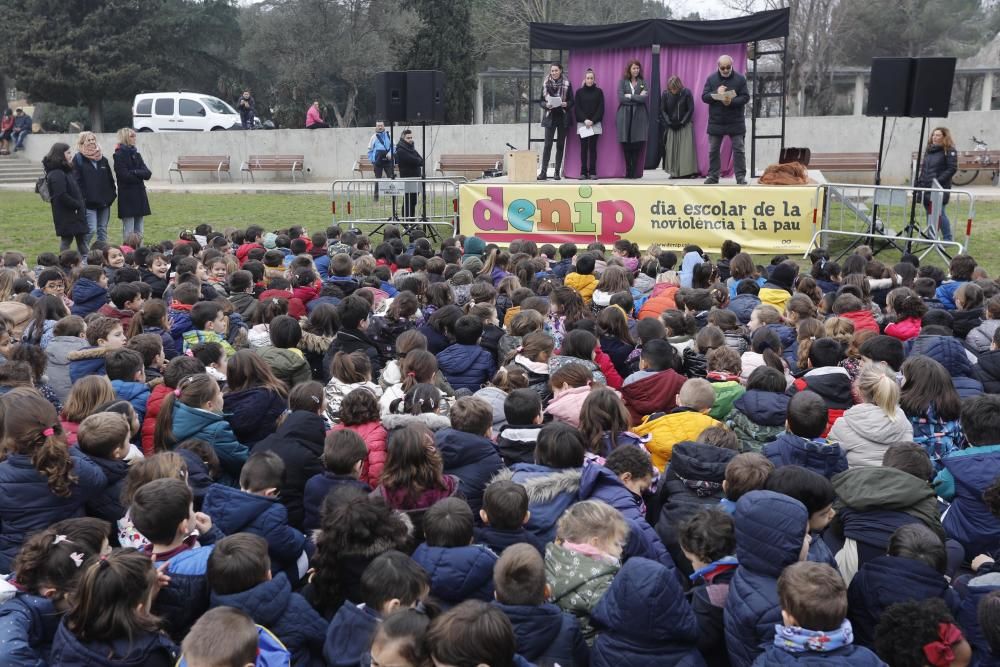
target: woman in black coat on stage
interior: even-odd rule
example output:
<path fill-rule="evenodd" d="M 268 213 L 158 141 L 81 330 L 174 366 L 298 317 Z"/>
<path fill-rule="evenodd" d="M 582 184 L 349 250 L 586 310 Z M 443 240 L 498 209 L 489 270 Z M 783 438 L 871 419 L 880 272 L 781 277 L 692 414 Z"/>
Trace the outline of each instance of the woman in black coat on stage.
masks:
<path fill-rule="evenodd" d="M 84 198 L 76 179 L 73 175 L 72 155 L 68 144 L 59 142 L 54 144 L 42 161 L 51 199 L 50 202 L 56 234 L 61 238 L 60 251 L 68 249 L 75 239 L 80 255 L 86 257 L 88 250 L 86 239 L 88 228 Z"/>
<path fill-rule="evenodd" d="M 950 190 L 952 186 L 952 179 L 957 170 L 957 152 L 950 132 L 945 126 L 932 129 L 922 162 L 920 174 L 916 182 L 916 187 L 933 188 L 933 180 L 937 180 L 941 187 Z M 945 212 L 945 207 L 949 201 L 949 194 L 944 192 L 938 227 L 940 239 L 951 241 L 953 239 L 950 221 Z M 931 202 L 929 197 L 924 197 L 924 205 L 929 216 L 931 212 Z M 929 221 L 929 225 L 933 228 L 933 221 Z"/>
<path fill-rule="evenodd" d="M 132 128 L 122 128 L 117 133 L 118 144 L 114 153 L 114 169 L 118 184 L 118 216 L 122 221 L 123 239 L 133 232 L 142 238 L 144 217 L 150 215 L 150 208 L 145 186 L 145 182 L 151 178 L 151 172 L 144 162 L 135 145 L 136 133 Z"/>
<path fill-rule="evenodd" d="M 623 79 L 619 81 L 618 92 L 619 107 L 616 116 L 616 125 L 618 140 L 622 145 L 625 158 L 626 168 L 625 178 L 630 179 L 640 178 L 641 167 L 638 162 L 647 138 L 648 130 L 648 110 L 649 92 L 641 73 L 641 65 L 638 60 L 630 60 L 626 68 Z"/>
<path fill-rule="evenodd" d="M 671 76 L 667 83 L 667 90 L 663 95 L 661 101 L 661 120 L 665 128 L 665 135 L 663 168 L 672 178 L 682 178 L 697 175 L 698 167 L 694 143 L 692 120 L 694 108 L 694 102 L 692 92 L 684 86 L 678 76 Z"/>
<path fill-rule="evenodd" d="M 588 136 L 580 136 L 581 152 L 580 156 L 581 168 L 581 179 L 597 179 L 597 143 L 602 131 L 602 121 L 604 113 L 604 95 L 602 90 L 596 86 L 595 74 L 592 69 L 586 69 L 584 84 L 575 92 L 575 104 L 578 135 L 585 128 L 593 129 L 593 133 Z"/>

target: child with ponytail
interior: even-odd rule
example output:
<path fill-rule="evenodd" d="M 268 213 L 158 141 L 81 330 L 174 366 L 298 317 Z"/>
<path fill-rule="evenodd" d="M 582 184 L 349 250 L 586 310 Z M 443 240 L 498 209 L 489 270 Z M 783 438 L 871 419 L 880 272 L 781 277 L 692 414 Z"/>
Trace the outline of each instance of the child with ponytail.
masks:
<path fill-rule="evenodd" d="M 49 526 L 53 522 L 81 515 L 86 503 L 97 499 L 108 483 L 101 469 L 76 449 L 68 447 L 55 408 L 35 390 L 28 388 L 15 388 L 4 395 L 0 403 L 0 421 L 4 428 L 4 436 L 0 444 L 0 519 L 0 572 L 9 572 L 16 553 L 29 534 Z"/>
<path fill-rule="evenodd" d="M 778 335 L 772 328 L 762 327 L 753 332 L 750 349 L 741 356 L 741 379 L 744 383 L 749 379 L 749 375 L 757 368 L 761 366 L 768 366 L 780 371 L 786 376 L 786 384 L 791 384 L 792 380 L 782 355 L 783 349 Z"/>
<path fill-rule="evenodd" d="M 884 453 L 892 444 L 913 441 L 913 428 L 907 416 L 900 406 L 900 390 L 895 371 L 883 364 L 868 362 L 861 367 L 856 384 L 863 402 L 848 409 L 833 425 L 829 432 L 829 440 L 839 443 L 847 455 L 848 463 L 851 468 L 867 466 L 881 466 Z"/>
<path fill-rule="evenodd" d="M 885 327 L 885 334 L 904 342 L 918 336 L 922 327 L 922 319 L 927 310 L 927 306 L 917 293 L 908 288 L 902 287 L 892 290 L 888 295 L 886 301 L 888 313 L 896 319 Z"/>
<path fill-rule="evenodd" d="M 0 665 L 46 665 L 59 618 L 69 609 L 69 597 L 73 593 L 85 562 L 99 553 L 106 544 L 107 524 L 97 519 L 81 518 L 59 522 L 26 540 L 14 562 L 11 582 L 16 591 L 0 608 Z"/>
<path fill-rule="evenodd" d="M 154 299 L 143 303 L 141 309 L 133 317 L 128 328 L 127 337 L 130 339 L 137 335 L 144 333 L 151 333 L 160 336 L 163 346 L 164 358 L 168 361 L 177 356 L 179 352 L 173 338 L 170 334 L 170 328 L 168 324 L 166 304 L 162 300 Z"/>
<path fill-rule="evenodd" d="M 111 667 L 139 665 L 146 667 L 173 667 L 178 653 L 177 646 L 161 631 L 159 619 L 149 612 L 158 589 L 157 572 L 149 556 L 133 549 L 122 549 L 104 558 L 93 559 L 85 565 L 72 606 L 56 632 L 50 659 L 51 664 L 93 664 Z"/>
<path fill-rule="evenodd" d="M 390 414 L 392 403 L 397 399 L 401 399 L 409 389 L 417 384 L 433 384 L 438 370 L 437 358 L 426 350 L 416 349 L 409 352 L 402 360 L 400 364 L 401 377 L 400 381 L 387 387 L 379 400 L 380 411 L 382 415 Z"/>
<path fill-rule="evenodd" d="M 626 269 L 630 272 L 635 273 L 639 267 L 639 258 L 640 254 L 638 244 L 622 239 L 615 242 L 612 251 L 613 256 L 620 257 Z"/>
<path fill-rule="evenodd" d="M 188 376 L 182 379 L 175 390 L 164 397 L 154 430 L 154 444 L 156 452 L 171 449 L 179 442 L 194 438 L 208 442 L 218 455 L 222 469 L 221 483 L 233 486 L 239 478 L 240 472 L 249 455 L 247 447 L 238 441 L 230 425 L 223 415 L 223 398 L 217 382 L 204 372 Z"/>
<path fill-rule="evenodd" d="M 379 402 L 371 392 L 365 389 L 355 389 L 346 396 L 341 404 L 340 423 L 335 426 L 332 431 L 347 430 L 352 431 L 362 438 L 367 448 L 360 473 L 359 479 L 373 488 L 377 486 L 386 458 L 388 434 L 380 419 Z"/>
<path fill-rule="evenodd" d="M 527 378 L 528 387 L 537 392 L 543 404 L 552 398 L 552 392 L 549 384 L 550 374 L 548 362 L 554 350 L 554 341 L 551 336 L 541 331 L 534 331 L 524 336 L 521 341 L 521 345 L 513 350 L 508 357 L 505 364 L 509 369 L 517 368 L 523 371 Z"/>
<path fill-rule="evenodd" d="M 363 351 L 348 352 L 338 351 L 333 357 L 330 367 L 331 378 L 325 388 L 326 405 L 326 417 L 331 423 L 335 424 L 339 422 L 339 413 L 343 399 L 352 391 L 359 388 L 363 388 L 368 390 L 377 397 L 381 397 L 383 392 L 381 387 L 372 381 L 372 368 L 370 359 Z"/>

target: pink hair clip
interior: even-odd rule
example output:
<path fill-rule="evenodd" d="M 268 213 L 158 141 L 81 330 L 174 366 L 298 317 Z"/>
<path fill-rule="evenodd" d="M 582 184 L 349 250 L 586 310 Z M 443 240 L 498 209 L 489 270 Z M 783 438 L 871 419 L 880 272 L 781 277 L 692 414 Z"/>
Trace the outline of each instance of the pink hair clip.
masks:
<path fill-rule="evenodd" d="M 181 393 L 181 390 L 178 386 L 173 392 L 175 396 L 176 397 L 180 397 Z"/>
<path fill-rule="evenodd" d="M 54 428 L 50 427 L 42 431 L 42 434 L 47 437 L 51 437 L 55 435 L 55 431 Z"/>

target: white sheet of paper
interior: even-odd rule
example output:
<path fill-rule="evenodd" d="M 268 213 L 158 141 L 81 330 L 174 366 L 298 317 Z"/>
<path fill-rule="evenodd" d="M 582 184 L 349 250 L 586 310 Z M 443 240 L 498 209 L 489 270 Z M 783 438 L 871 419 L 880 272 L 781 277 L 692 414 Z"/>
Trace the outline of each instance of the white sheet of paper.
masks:
<path fill-rule="evenodd" d="M 594 136 L 595 134 L 593 127 L 588 127 L 583 124 L 579 124 L 577 132 L 580 137 L 583 138 Z"/>
<path fill-rule="evenodd" d="M 719 101 L 723 101 L 727 99 L 732 99 L 736 96 L 736 92 L 732 90 L 728 90 L 723 93 L 714 93 L 711 95 L 712 99 Z"/>
<path fill-rule="evenodd" d="M 550 96 L 546 97 L 548 106 L 551 108 L 561 107 L 563 102 L 561 96 Z"/>

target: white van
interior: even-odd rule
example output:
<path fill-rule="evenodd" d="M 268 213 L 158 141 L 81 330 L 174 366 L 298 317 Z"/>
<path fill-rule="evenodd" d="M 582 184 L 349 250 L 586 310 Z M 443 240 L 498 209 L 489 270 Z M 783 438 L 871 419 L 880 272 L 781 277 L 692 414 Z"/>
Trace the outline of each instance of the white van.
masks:
<path fill-rule="evenodd" d="M 241 128 L 241 120 L 238 112 L 225 102 L 213 96 L 187 92 L 164 92 L 160 93 L 144 93 L 135 96 L 133 106 L 133 126 L 136 131 L 144 132 L 183 131 L 208 131 L 237 129 Z"/>

